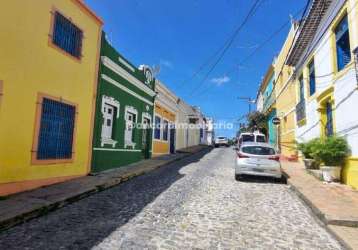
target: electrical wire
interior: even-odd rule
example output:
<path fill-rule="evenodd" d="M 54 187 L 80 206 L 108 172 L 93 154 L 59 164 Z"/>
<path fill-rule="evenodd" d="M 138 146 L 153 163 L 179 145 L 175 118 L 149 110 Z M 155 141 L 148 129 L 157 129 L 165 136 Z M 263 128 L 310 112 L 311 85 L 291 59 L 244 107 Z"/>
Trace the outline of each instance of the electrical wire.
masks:
<path fill-rule="evenodd" d="M 254 15 L 258 8 L 262 3 L 262 0 L 260 3 L 260 0 L 256 0 L 255 2 L 250 9 L 248 13 L 241 24 L 238 27 L 235 31 L 233 35 L 228 41 L 226 45 L 222 51 L 221 52 L 218 58 L 215 62 L 210 68 L 208 72 L 205 75 L 196 88 L 194 88 L 188 96 L 191 97 L 195 92 L 197 90 L 201 88 L 203 84 L 222 59 L 235 40 L 238 34 L 248 21 Z"/>

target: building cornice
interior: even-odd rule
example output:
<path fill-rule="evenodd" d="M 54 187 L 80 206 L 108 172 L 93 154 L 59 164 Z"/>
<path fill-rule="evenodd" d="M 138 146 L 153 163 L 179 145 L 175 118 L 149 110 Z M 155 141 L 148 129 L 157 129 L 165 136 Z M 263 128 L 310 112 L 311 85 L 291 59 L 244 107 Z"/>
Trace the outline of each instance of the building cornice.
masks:
<path fill-rule="evenodd" d="M 135 92 L 129 89 L 108 76 L 102 73 L 101 78 L 109 83 L 110 83 L 126 92 L 131 95 L 152 106 L 153 106 L 153 102 L 152 102 L 141 96 Z"/>
<path fill-rule="evenodd" d="M 102 62 L 104 66 L 105 66 L 117 74 L 122 77 L 135 86 L 139 89 L 151 96 L 153 96 L 152 97 L 156 95 L 156 93 L 142 82 L 135 77 L 129 73 L 123 68 L 119 65 L 117 64 L 109 58 L 105 56 L 102 56 L 101 59 Z"/>

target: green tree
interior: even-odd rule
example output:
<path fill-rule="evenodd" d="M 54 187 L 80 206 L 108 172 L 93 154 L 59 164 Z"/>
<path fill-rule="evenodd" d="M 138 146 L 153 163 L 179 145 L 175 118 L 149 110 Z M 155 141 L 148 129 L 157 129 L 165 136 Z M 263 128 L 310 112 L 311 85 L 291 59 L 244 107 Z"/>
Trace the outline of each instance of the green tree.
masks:
<path fill-rule="evenodd" d="M 258 129 L 265 134 L 267 134 L 267 128 L 268 130 L 267 123 L 268 119 L 267 115 L 261 112 L 257 111 L 253 112 L 251 112 L 248 116 L 248 127 L 249 131 L 254 131 L 252 130 Z"/>

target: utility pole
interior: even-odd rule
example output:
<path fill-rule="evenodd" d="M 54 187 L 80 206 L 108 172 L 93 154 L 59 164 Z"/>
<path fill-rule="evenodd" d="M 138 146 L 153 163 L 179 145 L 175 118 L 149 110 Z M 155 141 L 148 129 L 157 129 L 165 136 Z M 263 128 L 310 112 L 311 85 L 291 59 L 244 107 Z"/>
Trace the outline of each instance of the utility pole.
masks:
<path fill-rule="evenodd" d="M 236 99 L 247 101 L 248 103 L 248 111 L 249 109 L 248 116 L 251 112 L 251 104 L 254 104 L 255 103 L 255 99 L 253 99 L 249 97 L 239 97 Z"/>

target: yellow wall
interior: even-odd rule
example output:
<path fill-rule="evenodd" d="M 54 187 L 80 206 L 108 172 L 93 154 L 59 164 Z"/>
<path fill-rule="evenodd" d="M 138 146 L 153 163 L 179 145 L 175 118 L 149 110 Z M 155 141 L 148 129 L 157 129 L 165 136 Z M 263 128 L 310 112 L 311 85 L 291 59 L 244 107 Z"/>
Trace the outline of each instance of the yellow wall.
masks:
<path fill-rule="evenodd" d="M 342 174 L 343 182 L 346 184 L 353 186 L 354 188 L 358 188 L 358 158 L 349 158 L 346 163 L 345 167 L 343 169 Z"/>
<path fill-rule="evenodd" d="M 169 154 L 170 146 L 169 148 L 170 141 L 169 132 L 168 134 L 168 140 L 166 141 L 155 139 L 153 141 L 153 151 L 152 153 L 154 157 L 157 156 L 159 156 L 165 154 Z M 163 118 L 173 123 L 175 122 L 175 114 L 166 109 L 158 104 L 155 104 L 155 115 L 157 115 L 161 117 L 163 120 Z"/>
<path fill-rule="evenodd" d="M 281 154 L 286 157 L 290 157 L 297 154 L 295 147 L 295 131 L 294 133 L 295 125 L 295 117 L 293 109 L 295 108 L 296 102 L 296 97 L 295 86 L 293 82 L 287 83 L 293 71 L 293 68 L 286 65 L 283 65 L 284 63 L 292 43 L 295 31 L 294 27 L 292 27 L 280 52 L 274 64 L 276 81 L 276 106 L 277 114 L 281 121 L 279 132 Z"/>
<path fill-rule="evenodd" d="M 0 81 L 3 81 L 3 96 L 0 106 L 0 195 L 6 194 L 9 187 L 13 182 L 32 181 L 31 188 L 37 187 L 32 180 L 38 180 L 42 184 L 44 179 L 53 179 L 55 183 L 59 177 L 84 175 L 88 172 L 90 157 L 90 146 L 92 130 L 92 117 L 96 83 L 101 30 L 102 23 L 89 12 L 79 0 L 43 0 L 39 1 L 21 0 L 12 0 L 2 4 L 0 10 L 0 42 Z M 78 104 L 77 128 L 74 149 L 74 162 L 65 164 L 31 165 L 31 155 L 34 133 L 37 97 L 40 92 Z M 82 53 L 83 57 L 80 61 L 72 58 L 59 50 L 49 46 L 49 38 L 52 16 L 51 12 L 54 7 L 67 17 L 71 17 L 73 22 L 83 30 L 84 34 Z M 21 187 L 21 182 L 13 184 Z"/>

